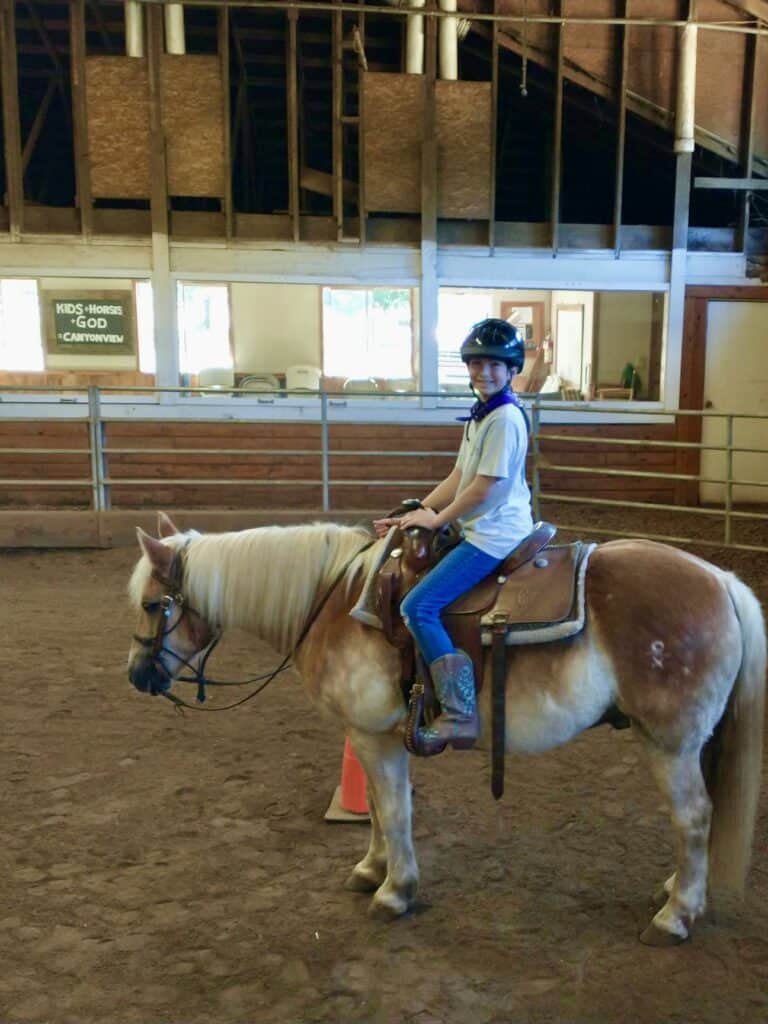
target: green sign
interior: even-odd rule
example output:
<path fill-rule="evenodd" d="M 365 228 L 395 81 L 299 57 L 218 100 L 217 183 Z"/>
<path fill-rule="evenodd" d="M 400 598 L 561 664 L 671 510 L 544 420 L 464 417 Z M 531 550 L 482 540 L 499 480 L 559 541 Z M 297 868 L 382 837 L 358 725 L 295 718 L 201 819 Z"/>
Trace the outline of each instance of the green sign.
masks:
<path fill-rule="evenodd" d="M 82 354 L 113 354 L 123 356 L 133 354 L 134 349 L 132 305 L 132 294 L 127 292 L 81 298 L 76 295 L 49 298 L 50 324 L 52 328 L 49 334 L 49 351 L 59 354 L 73 353 Z"/>

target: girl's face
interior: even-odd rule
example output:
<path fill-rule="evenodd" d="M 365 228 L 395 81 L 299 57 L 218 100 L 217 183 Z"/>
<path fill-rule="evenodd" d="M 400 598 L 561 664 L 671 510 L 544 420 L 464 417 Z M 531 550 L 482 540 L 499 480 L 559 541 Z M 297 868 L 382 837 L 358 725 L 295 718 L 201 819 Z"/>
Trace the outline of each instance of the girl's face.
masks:
<path fill-rule="evenodd" d="M 516 371 L 508 368 L 505 362 L 501 360 L 482 357 L 473 357 L 467 362 L 471 386 L 483 401 L 487 401 L 502 390 L 512 379 Z"/>

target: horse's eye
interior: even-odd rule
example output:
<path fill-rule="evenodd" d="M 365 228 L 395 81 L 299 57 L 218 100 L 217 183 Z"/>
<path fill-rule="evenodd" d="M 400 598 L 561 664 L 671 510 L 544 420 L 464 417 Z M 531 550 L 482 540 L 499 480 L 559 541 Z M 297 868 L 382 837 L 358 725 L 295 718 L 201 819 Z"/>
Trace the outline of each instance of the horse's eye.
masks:
<path fill-rule="evenodd" d="M 148 601 L 146 602 L 142 602 L 142 607 L 145 612 L 150 615 L 154 615 L 160 612 L 162 607 L 160 601 Z"/>

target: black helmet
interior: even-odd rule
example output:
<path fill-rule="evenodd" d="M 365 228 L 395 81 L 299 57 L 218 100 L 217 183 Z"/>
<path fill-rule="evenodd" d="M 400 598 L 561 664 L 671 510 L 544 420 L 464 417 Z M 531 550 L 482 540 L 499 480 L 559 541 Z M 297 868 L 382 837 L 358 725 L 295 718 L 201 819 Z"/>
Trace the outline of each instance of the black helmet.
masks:
<path fill-rule="evenodd" d="M 474 325 L 460 347 L 460 355 L 465 364 L 472 358 L 489 358 L 503 360 L 507 366 L 520 372 L 524 364 L 524 342 L 521 332 L 507 321 L 497 318 L 487 318 Z"/>

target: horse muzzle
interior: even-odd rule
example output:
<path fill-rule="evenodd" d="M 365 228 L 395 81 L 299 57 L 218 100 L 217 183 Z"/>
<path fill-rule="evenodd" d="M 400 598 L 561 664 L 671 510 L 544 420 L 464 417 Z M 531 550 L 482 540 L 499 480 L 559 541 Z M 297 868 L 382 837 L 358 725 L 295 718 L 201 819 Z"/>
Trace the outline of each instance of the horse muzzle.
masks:
<path fill-rule="evenodd" d="M 170 690 L 172 683 L 171 677 L 161 664 L 155 659 L 146 655 L 140 655 L 129 664 L 128 674 L 130 682 L 141 692 L 153 695 L 160 695 Z"/>

